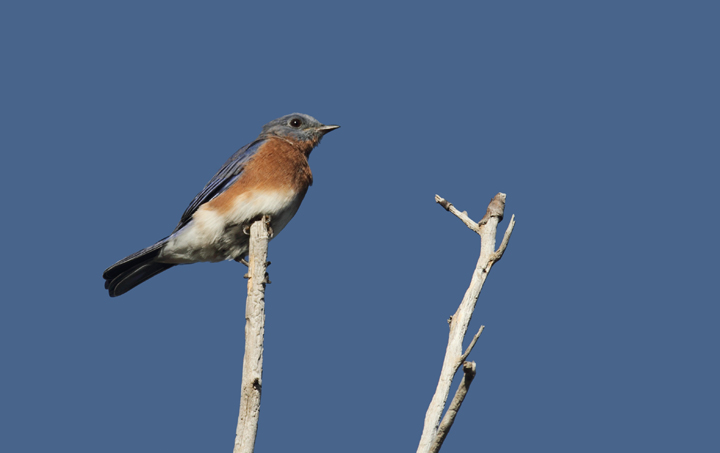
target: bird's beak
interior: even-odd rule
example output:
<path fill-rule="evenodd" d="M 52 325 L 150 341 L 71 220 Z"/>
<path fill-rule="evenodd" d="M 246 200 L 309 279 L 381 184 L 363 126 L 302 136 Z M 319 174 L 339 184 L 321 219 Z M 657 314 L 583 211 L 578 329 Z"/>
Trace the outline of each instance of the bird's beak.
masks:
<path fill-rule="evenodd" d="M 317 128 L 318 131 L 323 134 L 323 135 L 340 127 L 339 125 L 324 125 L 322 126 Z"/>

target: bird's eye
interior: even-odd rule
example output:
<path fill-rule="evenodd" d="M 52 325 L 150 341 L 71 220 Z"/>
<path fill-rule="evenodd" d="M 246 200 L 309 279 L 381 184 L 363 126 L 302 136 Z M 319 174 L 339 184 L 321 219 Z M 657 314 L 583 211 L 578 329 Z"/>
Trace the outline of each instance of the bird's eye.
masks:
<path fill-rule="evenodd" d="M 297 128 L 301 126 L 302 125 L 302 121 L 298 118 L 294 118 L 289 121 L 290 126 Z"/>

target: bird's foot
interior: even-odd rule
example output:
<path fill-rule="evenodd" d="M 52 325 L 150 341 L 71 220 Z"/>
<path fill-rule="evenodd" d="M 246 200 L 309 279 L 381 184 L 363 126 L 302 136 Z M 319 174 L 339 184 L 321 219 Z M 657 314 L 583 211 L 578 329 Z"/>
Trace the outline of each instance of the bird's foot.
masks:
<path fill-rule="evenodd" d="M 271 225 L 271 215 L 264 215 L 260 218 L 257 218 L 248 224 L 243 226 L 242 230 L 245 235 L 250 235 L 250 227 L 256 220 L 261 220 L 265 223 L 268 230 L 268 235 L 271 240 L 274 236 L 274 232 Z"/>
<path fill-rule="evenodd" d="M 269 215 L 263 215 L 262 219 L 265 223 L 268 230 L 268 235 L 271 240 L 274 236 L 274 232 L 271 225 L 271 216 Z"/>

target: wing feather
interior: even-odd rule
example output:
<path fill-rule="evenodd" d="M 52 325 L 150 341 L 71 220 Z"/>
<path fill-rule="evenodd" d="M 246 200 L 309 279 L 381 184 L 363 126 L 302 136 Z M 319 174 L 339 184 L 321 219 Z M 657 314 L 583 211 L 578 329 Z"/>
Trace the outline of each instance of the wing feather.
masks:
<path fill-rule="evenodd" d="M 254 156 L 265 141 L 264 139 L 259 139 L 240 149 L 229 158 L 205 186 L 201 192 L 196 195 L 183 214 L 180 221 L 173 232 L 176 232 L 186 225 L 200 206 L 216 197 L 225 191 L 241 174 L 249 160 Z"/>

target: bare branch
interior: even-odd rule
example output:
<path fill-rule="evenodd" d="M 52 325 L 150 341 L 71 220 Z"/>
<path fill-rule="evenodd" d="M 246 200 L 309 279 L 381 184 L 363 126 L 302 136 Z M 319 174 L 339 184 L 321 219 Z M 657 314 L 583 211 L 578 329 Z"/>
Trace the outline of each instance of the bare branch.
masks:
<path fill-rule="evenodd" d="M 481 326 L 479 330 L 473 338 L 467 348 L 464 354 L 461 357 L 459 361 L 464 362 L 469 355 L 483 331 L 485 327 L 486 326 L 482 325 Z"/>
<path fill-rule="evenodd" d="M 514 215 L 512 215 L 509 225 L 505 232 L 503 239 L 500 246 L 494 255 L 494 262 L 499 261 L 502 257 L 508 244 L 513 230 L 515 225 Z"/>
<path fill-rule="evenodd" d="M 474 346 L 484 327 L 479 330 L 463 354 L 462 344 L 483 284 L 493 265 L 501 256 L 507 246 L 514 223 L 514 216 L 497 254 L 495 251 L 497 227 L 504 215 L 506 195 L 499 192 L 491 201 L 485 215 L 481 221 L 476 223 L 469 218 L 465 212 L 460 212 L 449 202 L 438 195 L 435 196 L 435 201 L 464 222 L 471 229 L 481 235 L 481 252 L 469 286 L 456 312 L 449 320 L 450 328 L 448 343 L 437 387 L 426 413 L 423 430 L 417 452 L 427 453 L 433 450 L 435 444 L 439 450 L 442 440 L 438 441 L 440 434 L 440 421 L 450 390 L 453 377 Z M 460 398 L 454 410 L 456 414 L 469 385 L 467 370 L 463 394 L 459 388 L 451 405 L 453 408 L 456 399 Z M 443 421 L 444 431 L 443 440 L 454 420 L 455 414 L 449 417 L 447 413 Z"/>
<path fill-rule="evenodd" d="M 463 402 L 471 384 L 476 374 L 476 362 L 464 362 L 463 370 L 464 374 L 463 378 L 449 407 L 439 427 L 436 435 L 429 450 L 430 453 L 437 453 L 440 449 L 452 426 L 456 416 Z"/>
<path fill-rule="evenodd" d="M 253 453 L 257 433 L 262 387 L 262 373 L 264 342 L 265 305 L 264 300 L 265 286 L 268 281 L 266 271 L 269 236 L 269 217 L 264 216 L 262 220 L 255 221 L 250 228 L 249 262 L 248 267 L 248 287 L 246 303 L 245 349 L 241 389 L 241 397 L 240 410 L 233 453 Z"/>
<path fill-rule="evenodd" d="M 438 195 L 435 195 L 435 201 L 448 211 L 456 216 L 469 228 L 479 234 L 479 225 L 471 219 L 468 216 L 466 212 L 461 212 L 455 208 L 452 204 L 443 198 Z"/>

